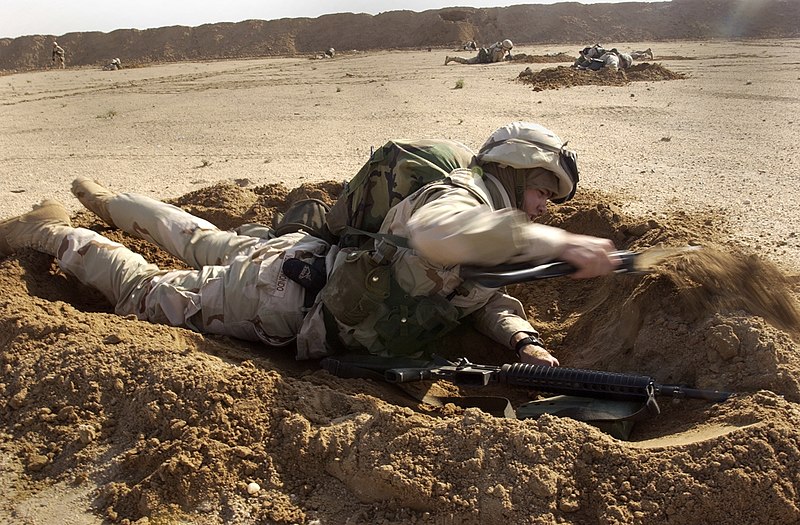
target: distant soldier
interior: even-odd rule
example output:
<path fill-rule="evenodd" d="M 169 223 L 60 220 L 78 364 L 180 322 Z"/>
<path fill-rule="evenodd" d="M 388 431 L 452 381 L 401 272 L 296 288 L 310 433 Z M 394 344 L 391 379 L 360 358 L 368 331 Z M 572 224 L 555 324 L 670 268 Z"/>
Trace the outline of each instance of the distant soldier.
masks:
<path fill-rule="evenodd" d="M 619 52 L 615 47 L 611 50 L 598 58 L 603 63 L 603 67 L 607 67 L 615 70 L 626 69 L 631 66 L 633 60 L 630 54 Z"/>
<path fill-rule="evenodd" d="M 455 56 L 446 56 L 445 65 L 452 61 L 462 64 L 483 64 L 499 62 L 506 58 L 511 59 L 511 51 L 513 44 L 511 40 L 507 39 L 497 42 L 488 48 L 480 48 L 477 56 L 469 59 Z"/>
<path fill-rule="evenodd" d="M 471 40 L 466 42 L 463 47 L 463 50 L 468 51 L 477 51 L 478 47 L 476 42 Z"/>
<path fill-rule="evenodd" d="M 632 65 L 633 59 L 630 54 L 619 52 L 615 47 L 608 51 L 598 44 L 593 45 L 595 46 L 585 48 L 580 52 L 580 56 L 573 65 L 576 69 L 583 70 L 591 70 L 596 71 L 605 68 L 609 68 L 615 70 L 626 69 Z"/>
<path fill-rule="evenodd" d="M 330 48 L 324 53 L 325 57 L 329 58 L 333 58 L 335 54 L 335 50 L 332 46 L 331 48 Z"/>
<path fill-rule="evenodd" d="M 642 51 L 634 51 L 630 54 L 633 60 L 638 60 L 645 59 L 653 60 L 654 58 L 651 48 L 647 48 L 646 50 Z"/>
<path fill-rule="evenodd" d="M 114 58 L 111 62 L 103 66 L 102 69 L 105 71 L 111 71 L 115 70 L 122 69 L 121 62 L 119 58 Z"/>
<path fill-rule="evenodd" d="M 598 62 L 600 57 L 606 53 L 606 51 L 598 42 L 592 46 L 585 47 L 579 52 L 579 56 L 572 66 L 579 69 L 598 69 L 603 66 Z M 595 67 L 590 67 L 596 65 Z"/>
<path fill-rule="evenodd" d="M 63 48 L 59 46 L 57 42 L 54 40 L 52 51 L 52 63 L 54 64 L 58 63 L 62 69 L 65 68 L 65 52 Z"/>
<path fill-rule="evenodd" d="M 102 67 L 104 71 L 109 71 L 118 70 L 122 68 L 120 59 L 118 58 L 114 58 L 111 62 Z"/>

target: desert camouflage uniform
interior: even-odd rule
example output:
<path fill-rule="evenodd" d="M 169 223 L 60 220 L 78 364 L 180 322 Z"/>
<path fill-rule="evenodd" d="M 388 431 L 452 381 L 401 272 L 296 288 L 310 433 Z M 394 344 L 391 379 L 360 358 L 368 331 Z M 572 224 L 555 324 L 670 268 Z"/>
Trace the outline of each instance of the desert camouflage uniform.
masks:
<path fill-rule="evenodd" d="M 330 249 L 326 242 L 301 232 L 268 239 L 221 231 L 211 224 L 176 207 L 140 195 L 121 193 L 108 200 L 108 213 L 116 227 L 155 243 L 196 270 L 162 270 L 128 249 L 86 228 L 54 227 L 47 251 L 55 256 L 63 270 L 105 294 L 119 315 L 136 315 L 139 319 L 279 346 L 297 341 L 298 358 L 318 358 L 336 349 L 329 341 L 338 336 L 347 347 L 365 349 L 376 354 L 388 353 L 375 325 L 388 310 L 384 309 L 354 327 L 326 320 L 320 299 L 309 309 L 304 308 L 306 290 L 282 273 L 282 262 L 293 256 L 310 263 L 318 257 L 326 257 L 328 269 L 338 265 L 349 250 Z M 413 237 L 407 221 L 417 209 L 427 223 L 423 236 L 428 244 L 432 235 L 441 235 L 449 229 L 447 221 L 455 213 L 464 212 L 484 227 L 464 230 L 471 241 L 449 245 L 454 253 L 473 253 L 468 262 L 495 264 L 522 252 L 519 247 L 485 229 L 484 217 L 495 205 L 486 205 L 489 200 L 509 201 L 499 184 L 488 175 L 486 184 L 468 170 L 456 170 L 452 176 L 460 181 L 461 186 L 440 183 L 427 186 L 392 209 L 384 222 L 384 232 Z M 462 282 L 457 266 L 442 267 L 431 263 L 410 248 L 400 248 L 393 259 L 392 272 L 397 282 L 409 295 L 441 297 L 458 310 L 457 321 L 470 314 L 475 327 L 506 345 L 516 331 L 536 332 L 524 318 L 524 309 L 518 301 L 493 289 Z M 495 216 L 491 227 L 507 228 L 521 218 L 512 211 Z M 438 220 L 441 231 L 432 223 Z"/>
<path fill-rule="evenodd" d="M 626 53 L 622 53 L 614 49 L 607 51 L 597 44 L 593 45 L 595 46 L 584 48 L 581 52 L 579 57 L 572 66 L 578 69 L 587 69 L 595 71 L 605 68 L 614 69 L 612 70 L 626 69 L 632 65 L 633 59 L 631 55 Z"/>
<path fill-rule="evenodd" d="M 115 306 L 116 313 L 123 315 L 135 314 L 139 319 L 276 345 L 286 345 L 294 340 L 303 323 L 305 290 L 281 272 L 282 261 L 294 257 L 311 263 L 315 257 L 324 257 L 329 247 L 326 242 L 300 232 L 272 239 L 265 239 L 221 231 L 213 225 L 178 208 L 143 196 L 122 193 L 109 200 L 108 211 L 115 225 L 128 232 L 153 242 L 196 269 L 167 271 L 146 262 L 144 258 L 121 245 L 87 229 L 65 227 L 55 255 L 63 270 L 101 291 Z"/>
<path fill-rule="evenodd" d="M 493 265 L 525 261 L 549 260 L 556 256 L 563 231 L 529 222 L 525 214 L 511 207 L 508 195 L 498 180 L 476 168 L 454 168 L 447 181 L 429 184 L 391 208 L 379 231 L 408 240 L 407 246 L 396 244 L 389 258 L 396 293 L 362 320 L 350 326 L 330 316 L 322 302 L 323 291 L 311 304 L 305 290 L 282 272 L 283 261 L 293 257 L 309 263 L 324 257 L 328 273 L 339 266 L 355 248 L 340 249 L 301 231 L 269 239 L 221 231 L 213 225 L 178 208 L 140 195 L 120 193 L 106 200 L 109 219 L 120 229 L 155 243 L 195 269 L 171 271 L 160 269 L 125 247 L 87 229 L 57 226 L 49 238 L 47 252 L 55 256 L 63 270 L 104 293 L 120 315 L 134 314 L 140 319 L 279 346 L 296 340 L 298 358 L 318 358 L 330 353 L 342 345 L 376 354 L 414 354 L 425 349 L 423 344 L 445 332 L 425 325 L 443 312 L 445 329 L 451 329 L 468 316 L 472 325 L 499 343 L 509 345 L 512 335 L 519 331 L 535 333 L 519 301 L 499 291 L 461 280 L 459 264 Z M 422 333 L 408 331 L 403 318 L 417 306 Z M 417 150 L 408 145 L 403 154 L 437 151 L 437 145 Z M 466 164 L 468 160 L 457 150 L 451 162 Z M 383 250 L 388 244 L 377 241 Z"/>
<path fill-rule="evenodd" d="M 56 43 L 54 42 L 52 52 L 52 62 L 54 63 L 58 62 L 61 69 L 65 68 L 65 50 Z"/>
<path fill-rule="evenodd" d="M 497 42 L 493 44 L 483 52 L 479 52 L 477 56 L 468 59 L 456 56 L 447 57 L 447 61 L 451 61 L 463 64 L 471 64 L 494 63 L 503 61 L 505 56 L 508 52 L 502 45 L 502 42 Z"/>
<path fill-rule="evenodd" d="M 654 56 L 651 48 L 647 48 L 646 50 L 638 51 L 632 51 L 630 54 L 631 58 L 634 60 L 648 59 L 653 60 Z"/>
<path fill-rule="evenodd" d="M 595 44 L 595 45 L 583 48 L 579 53 L 579 56 L 573 64 L 573 67 L 586 69 L 590 67 L 594 61 L 599 60 L 600 56 L 606 53 L 605 49 L 599 44 Z"/>
<path fill-rule="evenodd" d="M 616 52 L 608 52 L 599 57 L 599 60 L 602 61 L 604 67 L 616 70 L 621 69 L 627 69 L 631 65 L 633 60 L 629 54 Z"/>

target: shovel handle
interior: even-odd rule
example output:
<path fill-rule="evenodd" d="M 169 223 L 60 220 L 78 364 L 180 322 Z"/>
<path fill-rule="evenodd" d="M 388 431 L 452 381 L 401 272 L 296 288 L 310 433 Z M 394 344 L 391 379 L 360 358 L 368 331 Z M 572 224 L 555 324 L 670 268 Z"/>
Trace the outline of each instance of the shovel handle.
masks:
<path fill-rule="evenodd" d="M 507 285 L 543 279 L 570 275 L 577 270 L 574 266 L 566 262 L 557 261 L 532 267 L 526 263 L 505 265 L 493 267 L 462 266 L 460 275 L 464 279 L 476 281 L 481 285 L 490 288 L 500 288 Z M 615 273 L 626 273 L 636 271 L 634 265 L 637 253 L 628 251 L 619 251 L 613 253 L 621 258 L 622 263 Z"/>

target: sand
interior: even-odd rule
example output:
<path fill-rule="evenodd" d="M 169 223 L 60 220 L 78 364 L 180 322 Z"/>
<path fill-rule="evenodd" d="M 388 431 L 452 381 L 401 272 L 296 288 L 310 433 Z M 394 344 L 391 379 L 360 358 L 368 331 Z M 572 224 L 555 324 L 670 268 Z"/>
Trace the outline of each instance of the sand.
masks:
<path fill-rule="evenodd" d="M 0 77 L 1 219 L 19 214 L 46 196 L 63 200 L 79 224 L 97 229 L 166 267 L 181 264 L 154 247 L 102 225 L 68 193 L 72 177 L 88 174 L 114 189 L 167 199 L 228 229 L 244 222 L 263 221 L 303 194 L 333 200 L 338 182 L 350 178 L 375 148 L 392 138 L 455 138 L 477 149 L 492 130 L 512 120 L 535 120 L 558 132 L 578 153 L 582 179 L 578 198 L 552 210 L 543 221 L 578 232 L 611 237 L 620 248 L 697 244 L 705 249 L 670 260 L 652 274 L 581 281 L 558 279 L 512 286 L 562 365 L 650 375 L 658 381 L 738 392 L 726 403 L 662 399 L 660 416 L 636 424 L 629 440 L 619 440 L 590 425 L 565 418 L 500 419 L 473 409 L 423 406 L 398 389 L 376 381 L 335 379 L 312 363 L 294 362 L 291 352 L 116 317 L 102 297 L 59 272 L 48 257 L 28 251 L 0 260 L 0 449 L 0 519 L 12 523 L 365 523 L 789 523 L 798 521 L 800 364 L 797 354 L 800 245 L 797 195 L 800 83 L 796 62 L 797 40 L 739 42 L 606 43 L 622 49 L 653 48 L 658 65 L 686 78 L 671 80 L 638 80 L 616 85 L 553 85 L 537 90 L 517 77 L 527 66 L 534 72 L 567 64 L 513 62 L 479 66 L 442 65 L 449 50 L 350 53 L 328 60 L 281 58 L 170 64 L 107 72 L 87 68 L 21 73 Z M 468 332 L 445 342 L 442 350 L 500 364 L 503 352 Z M 518 46 L 528 55 L 576 54 L 570 45 Z M 514 401 L 536 393 L 508 393 Z M 249 495 L 251 481 L 262 489 Z"/>

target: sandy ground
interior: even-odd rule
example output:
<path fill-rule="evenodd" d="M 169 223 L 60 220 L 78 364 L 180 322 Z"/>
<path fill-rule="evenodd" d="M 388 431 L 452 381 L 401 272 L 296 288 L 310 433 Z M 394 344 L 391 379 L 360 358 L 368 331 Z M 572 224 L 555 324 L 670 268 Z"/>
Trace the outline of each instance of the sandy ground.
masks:
<path fill-rule="evenodd" d="M 583 423 L 547 417 L 533 422 L 503 421 L 470 410 L 428 414 L 374 383 L 339 380 L 245 344 L 117 318 L 100 299 L 56 271 L 46 257 L 28 253 L 0 261 L 1 391 L 0 521 L 29 524 L 122 522 L 155 523 L 787 523 L 800 521 L 800 451 L 796 438 L 800 403 L 797 308 L 800 226 L 796 185 L 800 164 L 800 71 L 796 57 L 800 40 L 741 42 L 616 43 L 620 49 L 653 48 L 658 62 L 687 79 L 612 87 L 589 86 L 537 91 L 515 80 L 523 67 L 544 68 L 553 64 L 442 65 L 448 50 L 345 55 L 328 61 L 293 58 L 172 64 L 109 72 L 85 69 L 28 73 L 0 77 L 0 219 L 24 212 L 44 197 L 56 197 L 77 213 L 68 185 L 74 176 L 86 173 L 111 187 L 168 199 L 231 225 L 256 203 L 275 202 L 289 193 L 271 186 L 326 188 L 321 182 L 349 179 L 375 148 L 392 138 L 439 137 L 455 139 L 477 148 L 494 128 L 513 120 L 535 120 L 558 132 L 579 153 L 582 197 L 551 214 L 548 221 L 580 232 L 611 236 L 623 248 L 641 248 L 661 242 L 710 244 L 707 260 L 677 262 L 655 278 L 516 287 L 537 326 L 554 344 L 563 365 L 638 372 L 706 388 L 729 388 L 744 394 L 723 406 L 667 404 L 659 420 L 640 426 L 631 443 L 618 441 Z M 107 231 L 162 265 L 173 261 L 145 244 Z M 568 46 L 519 46 L 518 51 L 536 55 L 577 51 Z M 88 214 L 78 214 L 75 222 L 102 229 Z M 264 489 L 248 496 L 246 483 L 256 480 Z"/>
<path fill-rule="evenodd" d="M 448 50 L 349 55 L 333 60 L 281 59 L 172 64 L 113 72 L 73 70 L 19 74 L 0 78 L 0 168 L 3 182 L 0 218 L 23 212 L 45 196 L 57 196 L 72 209 L 79 207 L 67 189 L 74 175 L 87 174 L 161 198 L 173 197 L 218 181 L 247 179 L 254 184 L 348 179 L 366 159 L 371 149 L 391 138 L 446 137 L 478 147 L 493 129 L 514 119 L 534 120 L 554 129 L 579 152 L 584 187 L 609 189 L 626 195 L 625 209 L 654 217 L 678 206 L 691 214 L 714 211 L 728 217 L 732 226 L 731 240 L 744 242 L 783 262 L 800 263 L 800 220 L 792 194 L 798 174 L 800 81 L 797 62 L 798 41 L 761 42 L 617 43 L 621 49 L 653 48 L 657 56 L 689 57 L 693 60 L 662 60 L 667 68 L 690 75 L 685 81 L 635 83 L 622 88 L 585 87 L 535 92 L 513 81 L 524 67 L 511 63 L 483 66 L 441 65 Z M 539 54 L 577 51 L 566 45 L 517 48 L 520 53 Z M 531 63 L 533 69 L 552 65 Z M 463 89 L 453 89 L 463 79 Z"/>

